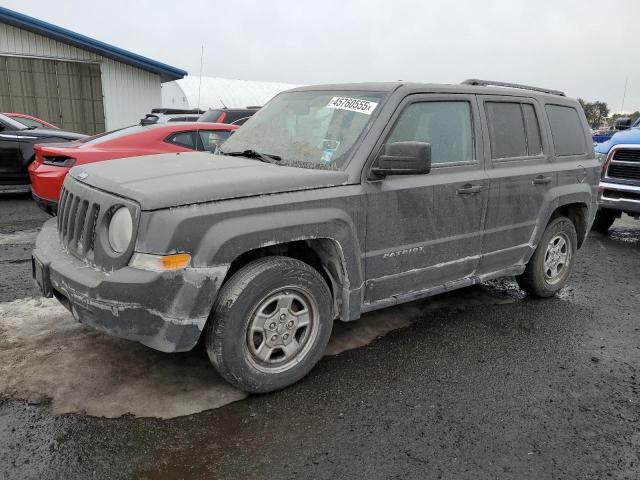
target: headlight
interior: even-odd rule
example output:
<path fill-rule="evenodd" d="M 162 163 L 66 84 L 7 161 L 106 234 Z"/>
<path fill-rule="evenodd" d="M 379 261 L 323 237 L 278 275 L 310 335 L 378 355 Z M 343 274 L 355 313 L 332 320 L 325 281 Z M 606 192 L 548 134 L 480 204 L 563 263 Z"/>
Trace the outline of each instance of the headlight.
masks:
<path fill-rule="evenodd" d="M 133 230 L 133 221 L 129 209 L 125 207 L 121 207 L 115 211 L 111 218 L 108 229 L 108 240 L 111 247 L 116 253 L 123 253 L 129 246 L 132 238 Z"/>

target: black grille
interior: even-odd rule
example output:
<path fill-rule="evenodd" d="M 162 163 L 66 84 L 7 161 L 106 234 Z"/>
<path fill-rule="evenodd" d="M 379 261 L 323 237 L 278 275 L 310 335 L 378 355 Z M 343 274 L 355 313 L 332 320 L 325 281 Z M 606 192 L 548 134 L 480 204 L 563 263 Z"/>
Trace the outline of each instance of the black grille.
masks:
<path fill-rule="evenodd" d="M 61 242 L 73 254 L 80 257 L 91 257 L 94 249 L 96 221 L 100 211 L 100 206 L 83 199 L 63 188 L 60 198 L 58 210 L 58 230 Z"/>
<path fill-rule="evenodd" d="M 612 190 L 604 190 L 603 194 L 603 198 L 611 199 L 628 200 L 640 201 L 640 193 L 630 192 L 623 192 Z"/>
<path fill-rule="evenodd" d="M 640 161 L 637 165 L 622 164 L 616 163 L 611 163 L 609 167 L 607 172 L 607 176 L 613 178 L 625 179 L 636 180 L 640 180 Z"/>
<path fill-rule="evenodd" d="M 615 152 L 612 160 L 617 161 L 636 162 L 640 162 L 640 149 L 620 149 Z"/>

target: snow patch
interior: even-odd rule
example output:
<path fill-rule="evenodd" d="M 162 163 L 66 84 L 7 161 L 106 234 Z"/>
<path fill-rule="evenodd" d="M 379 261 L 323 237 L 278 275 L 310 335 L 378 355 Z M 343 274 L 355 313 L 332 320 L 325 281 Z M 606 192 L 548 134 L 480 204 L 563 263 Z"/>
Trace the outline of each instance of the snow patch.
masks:
<path fill-rule="evenodd" d="M 17 300 L 0 304 L 0 394 L 37 402 L 50 398 L 53 414 L 80 413 L 111 418 L 129 414 L 139 417 L 173 418 L 216 408 L 245 398 L 247 394 L 236 389 L 221 378 L 210 363 L 204 350 L 199 348 L 192 352 L 166 354 L 133 342 L 108 336 L 76 322 L 68 311 L 55 300 L 42 298 Z M 471 287 L 462 290 L 369 313 L 356 321 L 347 323 L 337 322 L 325 355 L 334 355 L 366 345 L 389 332 L 407 326 L 444 308 L 466 308 L 481 304 L 509 303 L 517 300 L 487 287 Z"/>
<path fill-rule="evenodd" d="M 14 233 L 8 234 L 0 234 L 0 245 L 12 245 L 31 244 L 35 243 L 35 240 L 40 229 L 30 229 L 28 230 L 18 231 Z"/>

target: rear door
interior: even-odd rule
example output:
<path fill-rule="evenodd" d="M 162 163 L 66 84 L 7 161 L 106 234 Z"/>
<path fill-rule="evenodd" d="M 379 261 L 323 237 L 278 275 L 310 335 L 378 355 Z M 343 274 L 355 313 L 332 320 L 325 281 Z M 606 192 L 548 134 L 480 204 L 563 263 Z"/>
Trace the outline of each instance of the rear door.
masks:
<path fill-rule="evenodd" d="M 408 96 L 400 106 L 375 152 L 381 151 L 383 144 L 402 141 L 418 141 L 432 143 L 432 171 L 427 175 L 389 176 L 379 181 L 371 181 L 365 184 L 367 191 L 367 220 L 365 265 L 366 276 L 365 305 L 380 302 L 394 302 L 397 297 L 418 296 L 423 292 L 454 285 L 469 279 L 477 266 L 481 249 L 483 218 L 488 192 L 488 182 L 482 163 L 482 143 L 477 104 L 473 95 L 452 94 L 448 95 L 425 94 Z"/>
<path fill-rule="evenodd" d="M 477 270 L 479 275 L 490 274 L 522 263 L 532 250 L 530 246 L 547 192 L 558 183 L 544 123 L 540 121 L 546 115 L 542 107 L 534 98 L 485 95 L 479 98 L 485 120 L 483 124 L 485 152 L 488 161 L 486 170 L 490 180 L 490 186 L 481 260 Z"/>
<path fill-rule="evenodd" d="M 586 120 L 573 105 L 547 104 L 545 107 L 551 131 L 551 138 L 554 149 L 556 166 L 558 173 L 558 186 L 573 185 L 577 183 L 597 184 L 600 176 L 600 165 L 596 160 Z"/>

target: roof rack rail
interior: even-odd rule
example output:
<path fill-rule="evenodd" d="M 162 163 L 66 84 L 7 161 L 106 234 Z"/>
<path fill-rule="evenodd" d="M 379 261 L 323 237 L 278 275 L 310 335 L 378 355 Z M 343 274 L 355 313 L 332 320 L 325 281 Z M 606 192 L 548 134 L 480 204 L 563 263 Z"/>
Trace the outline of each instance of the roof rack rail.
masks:
<path fill-rule="evenodd" d="M 557 90 L 553 90 L 519 84 L 476 79 L 468 79 L 460 83 L 467 85 L 482 86 L 495 86 L 511 88 L 528 90 L 551 94 L 551 95 L 566 96 L 564 92 Z"/>

